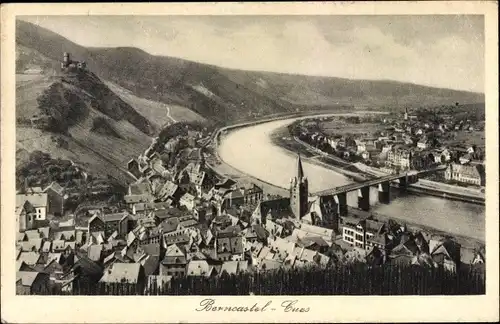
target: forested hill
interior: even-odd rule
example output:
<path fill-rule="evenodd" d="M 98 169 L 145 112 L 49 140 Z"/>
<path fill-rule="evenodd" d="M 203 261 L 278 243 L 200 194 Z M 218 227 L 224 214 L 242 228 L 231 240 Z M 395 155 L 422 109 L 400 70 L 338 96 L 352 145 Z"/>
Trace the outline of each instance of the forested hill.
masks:
<path fill-rule="evenodd" d="M 415 107 L 453 104 L 458 101 L 462 104 L 484 102 L 484 94 L 436 88 L 392 81 L 353 80 L 330 77 L 319 77 L 262 72 L 253 72 L 227 69 L 170 57 L 154 56 L 134 47 L 110 48 L 87 48 L 74 43 L 55 33 L 27 22 L 17 21 L 16 30 L 16 43 L 36 51 L 48 59 L 44 64 L 58 64 L 64 51 L 69 52 L 75 57 L 88 63 L 89 69 L 102 79 L 110 81 L 130 91 L 137 96 L 169 104 L 175 104 L 188 108 L 205 118 L 218 122 L 228 122 L 247 119 L 268 114 L 323 108 L 335 108 L 340 106 L 387 107 Z"/>

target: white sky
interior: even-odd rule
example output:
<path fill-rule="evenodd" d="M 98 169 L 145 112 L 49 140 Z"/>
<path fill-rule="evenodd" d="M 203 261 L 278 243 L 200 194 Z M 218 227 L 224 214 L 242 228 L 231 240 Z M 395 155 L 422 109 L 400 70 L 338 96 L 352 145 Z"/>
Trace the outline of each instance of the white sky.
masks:
<path fill-rule="evenodd" d="M 177 57 L 230 68 L 364 79 L 387 79 L 484 93 L 484 20 L 482 16 L 450 16 L 43 16 L 24 16 L 19 19 L 34 23 L 58 33 L 74 42 L 84 46 L 99 47 L 136 47 L 152 54 Z"/>

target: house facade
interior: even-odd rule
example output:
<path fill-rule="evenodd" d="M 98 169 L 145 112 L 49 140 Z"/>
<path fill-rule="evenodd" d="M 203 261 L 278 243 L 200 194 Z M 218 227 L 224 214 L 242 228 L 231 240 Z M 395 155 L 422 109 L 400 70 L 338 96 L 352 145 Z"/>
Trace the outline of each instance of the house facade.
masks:
<path fill-rule="evenodd" d="M 475 185 L 480 186 L 484 185 L 484 170 L 481 170 L 482 166 L 481 165 L 465 164 L 464 165 L 460 164 L 453 163 L 448 166 L 445 172 L 445 179 L 452 180 L 467 184 L 471 184 Z"/>
<path fill-rule="evenodd" d="M 409 150 L 401 149 L 395 149 L 389 151 L 387 157 L 386 165 L 389 167 L 398 167 L 402 169 L 410 169 L 410 168 L 412 164 L 412 155 L 410 151 Z"/>
<path fill-rule="evenodd" d="M 45 220 L 49 211 L 49 204 L 48 197 L 47 193 L 39 192 L 31 192 L 29 191 L 24 194 L 16 194 L 16 205 L 21 206 L 25 201 L 29 201 L 32 206 L 34 207 L 35 211 L 35 220 Z"/>

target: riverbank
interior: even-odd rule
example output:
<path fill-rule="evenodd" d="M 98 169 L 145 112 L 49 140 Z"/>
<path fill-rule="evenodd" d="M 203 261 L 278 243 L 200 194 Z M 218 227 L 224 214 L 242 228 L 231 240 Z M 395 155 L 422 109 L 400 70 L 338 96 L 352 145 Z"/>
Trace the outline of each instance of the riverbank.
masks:
<path fill-rule="evenodd" d="M 379 169 L 371 167 L 359 162 L 355 163 L 350 163 L 343 160 L 336 156 L 326 153 L 295 137 L 290 136 L 287 125 L 278 129 L 272 134 L 271 138 L 274 144 L 284 149 L 289 150 L 295 153 L 304 154 L 309 161 L 323 166 L 346 176 L 355 181 L 365 181 L 371 178 L 379 176 L 384 176 L 389 174 Z M 409 185 L 408 191 L 423 195 L 428 195 L 471 203 L 485 205 L 485 194 L 478 189 L 456 186 L 434 181 L 423 179 L 419 179 L 418 183 Z M 294 142 L 299 145 L 293 145 Z"/>
<path fill-rule="evenodd" d="M 231 173 L 258 184 L 264 183 L 264 186 L 283 196 L 288 197 L 288 185 L 296 167 L 296 153 L 276 145 L 271 138 L 275 131 L 292 123 L 298 118 L 290 118 L 236 129 L 223 134 L 217 148 L 216 154 L 221 158 L 220 163 L 215 167 L 227 175 Z M 462 202 L 457 202 L 427 195 L 419 195 L 398 193 L 390 205 L 378 204 L 373 206 L 372 211 L 393 218 L 420 224 L 424 224 L 439 231 L 453 235 L 461 235 L 484 241 L 484 207 Z M 352 183 L 351 179 L 333 169 L 307 160 L 303 161 L 304 170 L 309 180 L 309 188 L 312 193 L 327 189 Z M 355 206 L 354 197 L 351 196 L 349 206 Z"/>
<path fill-rule="evenodd" d="M 276 121 L 290 119 L 303 119 L 336 115 L 345 115 L 354 116 L 365 113 L 376 114 L 386 114 L 385 112 L 369 111 L 362 111 L 342 110 L 333 112 L 326 110 L 317 110 L 319 111 L 303 112 L 288 114 L 281 114 L 263 117 L 255 120 L 243 122 L 237 124 L 224 126 L 214 131 L 210 139 L 210 146 L 212 146 L 215 160 L 213 163 L 209 163 L 209 167 L 215 172 L 223 177 L 225 176 L 230 177 L 241 182 L 253 182 L 262 187 L 266 195 L 267 194 L 285 196 L 289 196 L 289 189 L 277 186 L 263 179 L 260 179 L 234 167 L 225 162 L 221 157 L 219 153 L 219 142 L 222 142 L 223 138 L 239 128 L 254 126 L 260 124 Z M 329 168 L 333 171 L 337 170 L 328 164 L 310 160 L 314 163 L 320 166 Z M 291 150 L 283 150 L 290 155 L 297 155 Z M 302 146 L 297 143 L 296 148 L 298 149 Z M 308 152 L 303 154 L 307 156 Z"/>

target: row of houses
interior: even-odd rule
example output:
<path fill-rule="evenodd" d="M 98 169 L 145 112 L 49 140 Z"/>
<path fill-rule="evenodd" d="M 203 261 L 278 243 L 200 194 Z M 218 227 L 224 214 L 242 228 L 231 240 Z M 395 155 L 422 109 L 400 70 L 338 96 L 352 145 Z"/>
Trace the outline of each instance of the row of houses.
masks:
<path fill-rule="evenodd" d="M 386 223 L 370 218 L 363 219 L 352 217 L 342 217 L 342 242 L 353 247 L 353 251 L 363 258 L 365 262 L 377 264 L 383 264 L 387 262 L 394 264 L 408 265 L 412 264 L 428 266 L 441 266 L 450 271 L 456 271 L 465 260 L 461 260 L 462 250 L 461 245 L 451 238 L 435 235 L 428 236 L 422 232 L 411 232 L 404 226 L 400 226 L 394 223 Z M 472 260 L 467 260 L 472 264 L 484 264 L 485 260 L 485 256 L 484 251 L 477 250 Z"/>

